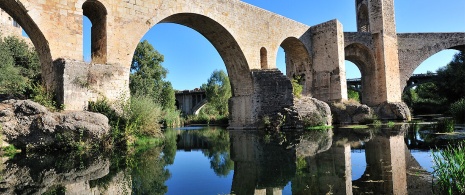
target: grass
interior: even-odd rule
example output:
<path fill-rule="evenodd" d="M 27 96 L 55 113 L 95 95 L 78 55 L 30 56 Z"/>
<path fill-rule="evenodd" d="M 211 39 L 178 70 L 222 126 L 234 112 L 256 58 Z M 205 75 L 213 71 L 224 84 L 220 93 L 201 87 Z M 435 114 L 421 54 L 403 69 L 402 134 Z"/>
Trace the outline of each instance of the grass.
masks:
<path fill-rule="evenodd" d="M 21 151 L 17 149 L 12 145 L 10 145 L 2 148 L 3 154 L 3 156 L 6 156 L 10 158 L 14 157 L 16 154 L 20 152 Z"/>
<path fill-rule="evenodd" d="M 339 128 L 354 129 L 365 129 L 370 128 L 369 126 L 365 125 L 346 125 L 348 126 L 343 126 Z"/>
<path fill-rule="evenodd" d="M 434 165 L 433 166 L 433 177 L 436 179 L 433 186 L 435 191 L 434 193 L 441 194 L 465 194 L 465 153 L 464 142 L 463 142 L 455 146 L 449 145 L 445 149 L 441 151 L 437 151 L 437 150 L 432 153 Z"/>
<path fill-rule="evenodd" d="M 304 129 L 309 130 L 324 130 L 333 128 L 333 126 L 329 126 L 323 125 L 321 126 L 317 126 L 307 127 Z"/>

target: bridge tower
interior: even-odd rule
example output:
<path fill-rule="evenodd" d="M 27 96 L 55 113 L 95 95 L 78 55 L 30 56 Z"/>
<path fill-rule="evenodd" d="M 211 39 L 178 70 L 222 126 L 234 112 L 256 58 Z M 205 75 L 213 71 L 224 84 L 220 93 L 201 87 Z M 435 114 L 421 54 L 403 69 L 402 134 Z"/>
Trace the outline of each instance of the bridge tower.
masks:
<path fill-rule="evenodd" d="M 368 76 L 375 79 L 371 80 L 370 83 L 372 89 L 369 102 L 365 102 L 370 106 L 375 106 L 384 103 L 401 102 L 400 78 L 399 68 L 398 45 L 395 21 L 394 4 L 394 0 L 356 0 L 356 6 L 357 28 L 358 33 L 370 33 L 372 38 L 374 61 L 375 64 L 368 64 L 375 67 L 369 68 L 373 71 L 367 71 L 364 76 Z"/>

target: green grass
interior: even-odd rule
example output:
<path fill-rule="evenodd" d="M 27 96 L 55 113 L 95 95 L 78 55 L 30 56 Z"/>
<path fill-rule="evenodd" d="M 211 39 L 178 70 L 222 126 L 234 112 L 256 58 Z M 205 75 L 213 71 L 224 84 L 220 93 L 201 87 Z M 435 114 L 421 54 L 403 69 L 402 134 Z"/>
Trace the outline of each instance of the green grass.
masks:
<path fill-rule="evenodd" d="M 307 127 L 304 129 L 309 130 L 324 130 L 333 128 L 333 126 L 329 126 L 323 125 L 324 126 L 319 126 Z"/>
<path fill-rule="evenodd" d="M 6 156 L 10 158 L 14 157 L 16 154 L 20 152 L 21 151 L 17 149 L 12 145 L 10 145 L 2 148 L 3 154 L 3 156 Z"/>
<path fill-rule="evenodd" d="M 365 129 L 370 128 L 369 126 L 365 125 L 346 125 L 348 126 L 343 126 L 339 128 L 352 129 Z"/>
<path fill-rule="evenodd" d="M 435 182 L 433 186 L 436 194 L 465 194 L 465 153 L 464 142 L 463 142 L 455 146 L 448 145 L 444 150 L 440 151 L 433 151 L 432 155 L 434 164 L 433 167 L 433 177 L 435 178 Z"/>

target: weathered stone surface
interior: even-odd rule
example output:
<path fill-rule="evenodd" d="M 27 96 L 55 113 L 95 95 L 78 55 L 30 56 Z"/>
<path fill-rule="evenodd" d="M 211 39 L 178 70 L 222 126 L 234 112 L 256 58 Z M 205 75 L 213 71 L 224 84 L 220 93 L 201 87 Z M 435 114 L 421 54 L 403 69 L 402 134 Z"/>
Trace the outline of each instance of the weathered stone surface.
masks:
<path fill-rule="evenodd" d="M 277 111 L 273 114 L 263 116 L 261 123 L 266 123 L 264 128 L 267 128 L 277 130 L 284 129 L 282 130 L 299 129 L 310 126 L 331 125 L 332 121 L 331 111 L 329 105 L 322 101 L 306 96 L 304 96 L 300 98 L 294 98 L 293 105 L 288 107 L 283 108 Z"/>
<path fill-rule="evenodd" d="M 409 109 L 407 105 L 403 102 L 386 102 L 374 107 L 375 113 L 380 119 L 397 120 L 405 120 L 410 121 L 411 119 L 411 114 Z"/>
<path fill-rule="evenodd" d="M 83 142 L 87 144 L 92 145 L 101 143 L 103 138 L 109 133 L 109 129 L 108 118 L 102 114 L 83 111 L 56 113 L 50 112 L 43 106 L 29 100 L 7 100 L 0 103 L 0 121 L 3 128 L 3 140 L 21 149 L 40 149 L 51 146 L 66 147 L 72 146 L 78 142 Z"/>
<path fill-rule="evenodd" d="M 19 154 L 13 158 L 3 162 L 2 177 L 2 181 L 0 184 L 1 194 L 46 194 L 56 190 L 57 187 L 62 187 L 66 194 L 120 194 L 131 193 L 131 182 L 125 170 L 110 176 L 110 158 L 99 153 L 95 152 L 82 154 L 72 153 L 62 154 L 58 153 L 52 154 L 40 154 L 36 153 L 26 154 Z M 90 181 L 94 181 L 108 176 L 105 183 L 101 183 L 95 182 L 93 186 Z"/>
<path fill-rule="evenodd" d="M 345 124 L 360 123 L 369 118 L 372 118 L 374 113 L 372 109 L 366 105 L 363 105 L 357 102 L 351 101 L 344 101 L 340 102 L 330 103 L 331 112 L 333 113 L 333 117 L 334 123 Z"/>

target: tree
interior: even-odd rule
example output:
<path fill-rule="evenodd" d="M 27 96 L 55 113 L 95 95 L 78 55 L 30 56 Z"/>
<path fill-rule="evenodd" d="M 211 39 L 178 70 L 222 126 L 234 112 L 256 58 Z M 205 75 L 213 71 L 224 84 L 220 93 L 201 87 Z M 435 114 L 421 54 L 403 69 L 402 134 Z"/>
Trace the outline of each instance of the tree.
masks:
<path fill-rule="evenodd" d="M 201 89 L 205 90 L 208 103 L 207 104 L 207 108 L 213 109 L 213 110 L 217 111 L 219 115 L 225 116 L 229 114 L 228 107 L 228 101 L 231 96 L 231 88 L 229 78 L 226 73 L 222 70 L 215 70 L 212 74 L 207 83 L 202 85 Z"/>
<path fill-rule="evenodd" d="M 163 55 L 156 51 L 148 41 L 144 40 L 137 45 L 131 65 L 130 86 L 131 95 L 136 96 L 150 96 L 155 102 L 160 104 L 165 110 L 175 109 L 175 97 L 174 90 L 170 82 L 164 80 L 168 72 L 161 64 L 164 60 Z"/>
<path fill-rule="evenodd" d="M 455 55 L 452 61 L 448 65 L 437 70 L 437 77 L 436 82 L 438 90 L 438 94 L 443 97 L 447 98 L 447 103 L 450 104 L 459 100 L 460 99 L 465 97 L 465 89 L 464 85 L 465 81 L 465 52 L 461 51 Z"/>
<path fill-rule="evenodd" d="M 33 84 L 37 84 L 40 80 L 40 65 L 37 53 L 33 49 L 29 47 L 26 42 L 15 37 L 11 36 L 0 39 L 0 93 L 8 94 L 21 97 L 28 96 L 26 92 L 28 88 L 32 88 Z"/>

